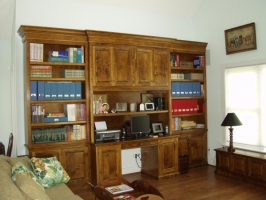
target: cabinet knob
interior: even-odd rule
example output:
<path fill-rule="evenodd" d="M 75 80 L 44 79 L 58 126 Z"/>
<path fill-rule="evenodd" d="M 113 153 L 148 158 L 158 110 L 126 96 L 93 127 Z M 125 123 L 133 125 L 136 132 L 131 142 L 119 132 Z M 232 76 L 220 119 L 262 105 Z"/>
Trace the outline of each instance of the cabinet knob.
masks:
<path fill-rule="evenodd" d="M 139 143 L 139 146 L 143 145 L 141 144 L 143 143 Z"/>

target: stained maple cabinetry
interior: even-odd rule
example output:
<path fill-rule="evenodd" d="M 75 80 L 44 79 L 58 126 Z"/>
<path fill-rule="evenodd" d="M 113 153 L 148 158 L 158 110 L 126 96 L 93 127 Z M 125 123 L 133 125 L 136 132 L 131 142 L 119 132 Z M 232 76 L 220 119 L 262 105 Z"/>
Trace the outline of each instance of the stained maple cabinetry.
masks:
<path fill-rule="evenodd" d="M 236 151 L 232 153 L 227 151 L 227 148 L 221 148 L 219 149 L 215 149 L 216 153 L 216 173 L 222 175 L 223 175 L 237 179 L 244 180 L 249 182 L 253 182 L 257 184 L 266 185 L 266 158 L 265 154 L 261 153 L 242 150 L 236 149 Z"/>
<path fill-rule="evenodd" d="M 132 46 L 125 46 L 121 45 L 109 44 L 97 44 L 91 43 L 92 55 L 91 64 L 92 62 L 92 73 L 93 75 L 92 80 L 93 86 L 167 86 L 169 83 L 169 75 L 168 66 L 164 63 L 168 63 L 169 58 L 168 51 L 164 49 L 158 49 L 140 48 Z"/>

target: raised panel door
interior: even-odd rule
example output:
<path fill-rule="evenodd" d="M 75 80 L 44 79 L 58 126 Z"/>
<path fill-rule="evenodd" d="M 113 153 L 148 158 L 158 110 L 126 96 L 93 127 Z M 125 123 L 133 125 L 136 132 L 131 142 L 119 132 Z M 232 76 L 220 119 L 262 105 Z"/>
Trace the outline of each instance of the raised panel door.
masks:
<path fill-rule="evenodd" d="M 166 174 L 170 174 L 177 173 L 178 171 L 178 139 L 176 138 L 172 139 L 162 139 L 158 141 L 158 158 L 159 164 L 158 162 L 159 168 L 159 177 Z"/>
<path fill-rule="evenodd" d="M 97 181 L 98 183 L 103 180 L 110 177 L 115 176 L 120 176 L 122 175 L 121 164 L 121 146 L 119 145 L 115 145 L 113 146 L 106 146 L 97 148 L 97 164 L 98 170 L 97 168 L 98 173 L 99 177 L 98 175 Z"/>
<path fill-rule="evenodd" d="M 191 135 L 191 137 L 189 141 L 189 152 L 190 166 L 200 166 L 204 164 L 205 164 L 206 160 L 206 134 L 202 133 L 204 134 L 201 134 Z"/>
<path fill-rule="evenodd" d="M 137 48 L 136 51 L 136 73 L 137 71 L 136 78 L 136 84 L 140 86 L 150 86 L 152 81 L 153 81 L 152 64 L 153 66 L 152 60 L 153 56 L 153 50 L 149 49 L 145 49 Z"/>
<path fill-rule="evenodd" d="M 266 179 L 266 161 L 254 158 L 248 158 L 247 161 L 247 175 L 252 179 L 263 181 L 265 181 Z"/>
<path fill-rule="evenodd" d="M 82 148 L 63 149 L 62 152 L 62 164 L 68 174 L 71 178 L 71 181 L 80 182 L 82 182 L 88 180 L 88 159 L 89 161 L 88 154 L 88 148 L 86 147 L 80 147 Z"/>
<path fill-rule="evenodd" d="M 114 85 L 115 81 L 113 80 L 112 73 L 112 48 L 107 46 L 93 46 L 92 49 L 93 53 L 92 54 L 92 71 L 94 72 L 92 72 L 94 76 L 92 76 L 93 81 L 93 86 L 107 86 Z"/>
<path fill-rule="evenodd" d="M 161 50 L 156 49 L 154 52 L 153 57 L 154 55 L 153 62 L 153 67 L 152 71 L 153 75 L 153 82 L 151 82 L 155 85 L 166 86 L 168 86 L 169 82 L 169 52 L 166 50 Z"/>
<path fill-rule="evenodd" d="M 247 170 L 246 163 L 246 157 L 237 155 L 232 155 L 231 158 L 231 172 L 235 174 L 246 175 Z"/>
<path fill-rule="evenodd" d="M 62 160 L 61 151 L 61 149 L 52 149 L 46 148 L 45 152 L 43 149 L 34 150 L 34 148 L 30 153 L 30 157 L 46 158 L 52 157 L 56 157 L 59 162 L 63 161 Z"/>
<path fill-rule="evenodd" d="M 114 47 L 113 52 L 113 59 L 112 76 L 115 81 L 115 83 L 111 85 L 122 86 L 129 86 L 133 85 L 134 77 L 135 72 L 134 72 L 133 68 L 132 49 L 133 48 L 127 47 Z"/>
<path fill-rule="evenodd" d="M 228 172 L 232 171 L 231 170 L 231 166 L 230 168 L 231 165 L 230 163 L 231 161 L 231 155 L 229 153 L 225 153 L 219 152 L 217 150 L 216 158 L 217 162 L 216 164 L 218 169 L 224 170 Z"/>

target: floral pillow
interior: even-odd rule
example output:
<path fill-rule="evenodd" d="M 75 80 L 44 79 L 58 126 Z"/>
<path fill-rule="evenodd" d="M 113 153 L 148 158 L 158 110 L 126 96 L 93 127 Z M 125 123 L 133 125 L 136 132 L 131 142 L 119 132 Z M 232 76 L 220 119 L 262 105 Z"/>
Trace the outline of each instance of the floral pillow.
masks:
<path fill-rule="evenodd" d="M 12 178 L 15 183 L 16 181 L 16 176 L 17 174 L 21 174 L 28 177 L 32 179 L 44 190 L 44 188 L 39 180 L 36 175 L 21 163 L 19 162 L 17 162 L 12 168 Z"/>
<path fill-rule="evenodd" d="M 44 158 L 39 158 L 33 157 L 30 161 L 30 163 L 33 169 L 33 171 L 38 178 L 41 183 L 44 187 L 51 187 L 56 185 L 60 183 L 67 183 L 70 179 L 70 177 L 69 176 L 61 165 L 61 164 L 57 159 L 56 157 Z"/>

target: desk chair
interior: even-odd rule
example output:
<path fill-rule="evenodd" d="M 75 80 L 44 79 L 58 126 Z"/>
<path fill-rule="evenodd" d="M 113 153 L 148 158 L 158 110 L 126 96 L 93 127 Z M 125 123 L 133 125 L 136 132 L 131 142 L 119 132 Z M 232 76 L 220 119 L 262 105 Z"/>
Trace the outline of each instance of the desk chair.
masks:
<path fill-rule="evenodd" d="M 3 143 L 1 141 L 0 144 L 0 156 L 1 154 L 5 155 L 5 147 Z"/>
<path fill-rule="evenodd" d="M 12 150 L 13 144 L 13 134 L 11 133 L 10 132 L 9 141 L 7 152 L 6 155 L 7 156 L 11 157 Z"/>
<path fill-rule="evenodd" d="M 11 157 L 12 150 L 13 144 L 13 135 L 14 134 L 10 133 L 8 146 L 7 153 L 5 154 L 5 146 L 1 141 L 0 144 L 0 154 L 1 154 L 5 155 L 9 157 Z"/>

